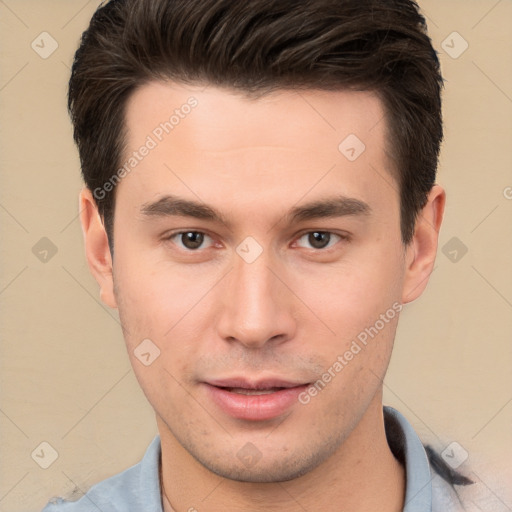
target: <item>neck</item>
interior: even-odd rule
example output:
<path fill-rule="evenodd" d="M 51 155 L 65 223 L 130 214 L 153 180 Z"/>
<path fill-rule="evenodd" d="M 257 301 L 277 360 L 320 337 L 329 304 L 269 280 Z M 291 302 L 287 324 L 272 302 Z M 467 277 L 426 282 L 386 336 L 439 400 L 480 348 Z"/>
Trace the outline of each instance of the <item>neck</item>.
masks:
<path fill-rule="evenodd" d="M 224 478 L 214 474 L 194 459 L 179 443 L 161 420 L 157 418 L 162 444 L 162 483 L 169 501 L 175 511 L 194 511 L 223 512 L 227 510 L 235 510 L 299 512 L 305 510 L 322 510 L 326 512 L 345 510 L 356 512 L 375 510 L 382 512 L 400 512 L 403 508 L 405 489 L 405 470 L 394 457 L 388 445 L 385 433 L 381 396 L 378 392 L 376 397 L 357 426 L 332 456 L 307 474 L 289 481 L 270 483 L 258 483 L 240 482 Z"/>

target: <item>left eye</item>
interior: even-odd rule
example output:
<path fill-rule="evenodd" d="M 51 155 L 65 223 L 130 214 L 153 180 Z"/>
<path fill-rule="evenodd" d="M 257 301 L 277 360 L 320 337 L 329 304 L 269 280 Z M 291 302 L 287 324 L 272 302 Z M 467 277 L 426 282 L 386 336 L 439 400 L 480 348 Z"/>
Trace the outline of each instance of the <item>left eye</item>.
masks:
<path fill-rule="evenodd" d="M 342 236 L 333 233 L 320 231 L 314 231 L 312 232 L 306 233 L 299 238 L 299 240 L 306 240 L 309 245 L 314 249 L 324 249 L 329 247 L 333 245 L 338 241 L 342 239 Z"/>

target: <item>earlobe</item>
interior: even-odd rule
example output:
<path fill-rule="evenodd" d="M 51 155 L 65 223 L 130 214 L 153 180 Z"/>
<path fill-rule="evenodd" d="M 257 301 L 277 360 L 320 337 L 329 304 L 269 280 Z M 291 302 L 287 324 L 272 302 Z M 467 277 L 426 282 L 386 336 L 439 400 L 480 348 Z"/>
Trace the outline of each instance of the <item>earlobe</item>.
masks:
<path fill-rule="evenodd" d="M 80 193 L 79 198 L 79 204 L 80 218 L 84 239 L 85 251 L 89 269 L 100 287 L 100 298 L 106 305 L 112 308 L 117 308 L 113 287 L 112 260 L 106 231 L 97 207 L 96 202 L 90 190 L 85 186 Z"/>
<path fill-rule="evenodd" d="M 427 203 L 419 214 L 416 223 L 414 235 L 412 240 L 406 249 L 406 266 L 402 297 L 402 304 L 414 301 L 423 293 L 434 267 L 438 244 L 438 239 L 444 211 L 446 196 L 445 191 L 438 185 L 434 185 L 429 194 Z"/>

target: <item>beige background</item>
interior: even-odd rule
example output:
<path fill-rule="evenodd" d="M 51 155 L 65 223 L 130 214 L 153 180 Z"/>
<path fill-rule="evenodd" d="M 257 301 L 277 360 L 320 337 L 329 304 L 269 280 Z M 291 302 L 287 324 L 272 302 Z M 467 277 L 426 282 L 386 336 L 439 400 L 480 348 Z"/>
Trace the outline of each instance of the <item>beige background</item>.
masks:
<path fill-rule="evenodd" d="M 81 186 L 78 159 L 65 106 L 65 96 L 70 64 L 80 35 L 99 2 L 60 0 L 0 0 L 0 89 L 1 129 L 0 152 L 1 177 L 0 200 L 1 250 L 0 294 L 1 306 L 1 405 L 0 510 L 11 512 L 39 511 L 50 496 L 82 489 L 137 462 L 156 432 L 153 415 L 134 377 L 125 350 L 117 314 L 100 304 L 98 289 L 86 266 L 76 200 Z M 428 18 L 430 33 L 441 56 L 446 85 L 444 102 L 446 136 L 438 181 L 447 189 L 448 202 L 437 263 L 425 295 L 404 310 L 386 383 L 385 402 L 397 407 L 408 417 L 425 441 L 429 441 L 440 451 L 455 440 L 470 454 L 460 469 L 478 481 L 488 495 L 489 508 L 475 510 L 512 510 L 512 497 L 505 489 L 505 477 L 510 485 L 512 452 L 512 228 L 512 141 L 511 0 L 422 0 L 420 4 Z M 44 440 L 58 452 L 58 459 L 45 471 L 30 455 Z M 56 51 L 44 60 L 30 45 L 45 30 L 59 43 Z M 43 237 L 49 238 L 59 251 L 45 263 L 39 260 L 31 249 Z M 467 254 L 454 263 L 443 252 L 443 248 L 454 236 L 468 248 Z M 456 31 L 470 46 L 461 56 L 453 58 L 464 46 Z"/>

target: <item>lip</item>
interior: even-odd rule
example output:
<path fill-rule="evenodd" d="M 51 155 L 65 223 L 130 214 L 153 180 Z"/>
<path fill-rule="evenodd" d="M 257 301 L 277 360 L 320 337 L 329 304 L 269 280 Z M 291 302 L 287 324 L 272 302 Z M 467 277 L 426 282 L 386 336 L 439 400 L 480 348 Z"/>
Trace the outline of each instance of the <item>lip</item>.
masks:
<path fill-rule="evenodd" d="M 311 384 L 287 381 L 277 378 L 271 378 L 260 380 L 251 380 L 241 377 L 227 379 L 213 380 L 203 383 L 206 392 L 210 399 L 226 414 L 238 419 L 253 421 L 260 421 L 269 420 L 280 416 L 287 412 L 292 406 L 298 402 L 298 396 Z M 241 388 L 249 390 L 262 390 L 276 388 L 281 388 L 268 394 L 254 395 L 246 395 L 230 391 L 229 388 Z"/>
<path fill-rule="evenodd" d="M 208 380 L 206 383 L 216 387 L 235 388 L 242 388 L 254 390 L 276 388 L 290 388 L 308 384 L 307 383 L 288 381 L 278 378 L 269 378 L 257 380 L 252 380 L 242 377 L 233 377 L 224 379 Z"/>

